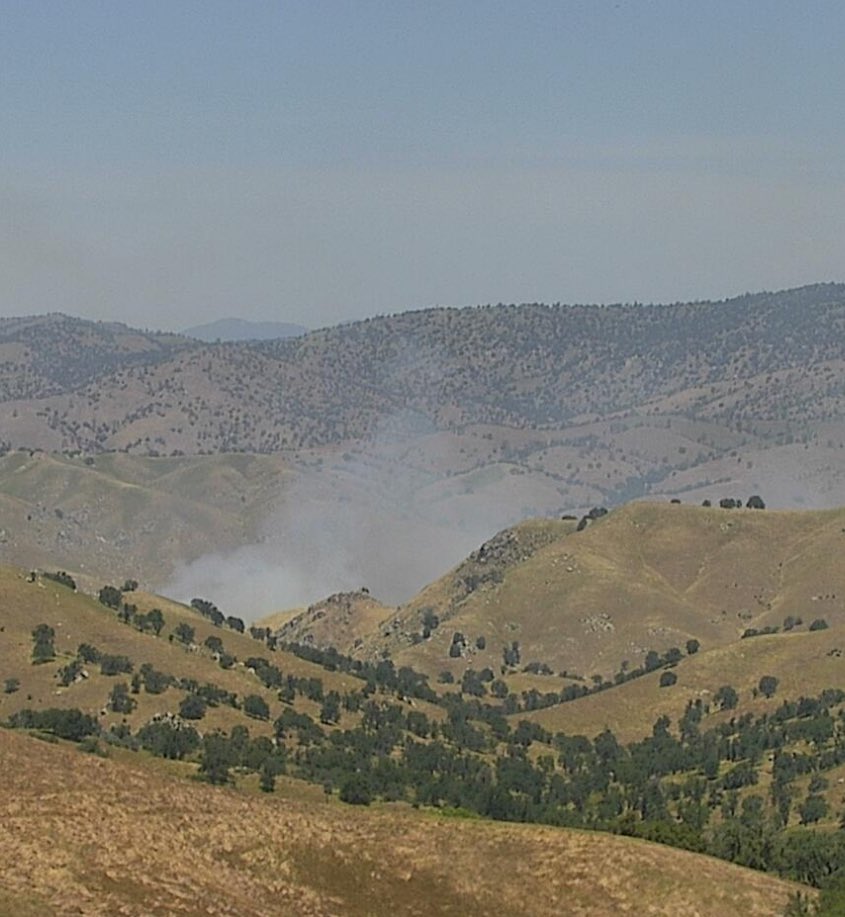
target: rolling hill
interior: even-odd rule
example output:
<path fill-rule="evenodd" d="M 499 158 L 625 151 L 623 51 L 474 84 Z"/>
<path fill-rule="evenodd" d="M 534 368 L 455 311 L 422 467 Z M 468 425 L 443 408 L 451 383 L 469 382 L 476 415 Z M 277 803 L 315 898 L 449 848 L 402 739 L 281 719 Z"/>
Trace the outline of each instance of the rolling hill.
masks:
<path fill-rule="evenodd" d="M 56 749 L 116 786 L 134 786 L 138 795 L 103 790 L 106 808 L 124 843 L 161 851 L 160 836 L 172 837 L 163 856 L 172 863 L 164 889 L 116 863 L 103 870 L 103 856 L 78 819 L 61 816 L 73 839 L 89 852 L 71 867 L 52 833 L 50 850 L 28 835 L 25 878 L 4 890 L 15 908 L 22 888 L 31 885 L 35 907 L 66 909 L 68 889 L 90 903 L 167 909 L 216 888 L 218 848 L 231 860 L 272 844 L 278 858 L 257 865 L 276 894 L 287 887 L 308 913 L 348 911 L 347 896 L 360 896 L 364 913 L 381 912 L 367 897 L 374 877 L 384 877 L 396 907 L 421 866 L 373 853 L 370 876 L 361 873 L 361 850 L 400 834 L 424 845 L 441 837 L 429 814 L 453 812 L 637 835 L 820 884 L 843 856 L 834 831 L 845 770 L 840 615 L 813 631 L 802 621 L 785 632 L 723 640 L 658 659 L 655 670 L 547 704 L 539 686 L 584 685 L 574 672 L 562 678 L 512 659 L 485 678 L 477 639 L 446 655 L 455 675 L 436 684 L 407 666 L 409 651 L 431 643 L 455 619 L 426 620 L 430 633 L 390 660 L 359 661 L 317 645 L 329 636 L 333 615 L 349 639 L 360 626 L 383 630 L 386 609 L 362 591 L 314 605 L 297 624 L 324 629 L 308 646 L 287 646 L 198 599 L 189 607 L 126 585 L 102 587 L 98 600 L 74 590 L 66 574 L 0 569 L 1 721 L 44 740 L 72 739 L 91 756 Z M 655 566 L 683 534 L 722 518 L 706 549 L 717 560 L 733 527 L 741 529 L 729 551 L 749 565 L 774 545 L 788 553 L 786 567 L 800 566 L 802 545 L 820 554 L 834 530 L 842 533 L 841 513 L 791 514 L 635 504 L 581 527 L 571 520 L 530 522 L 487 543 L 427 593 L 457 596 L 456 617 L 476 595 L 506 587 L 509 578 L 579 538 L 584 558 L 625 557 L 624 527 L 639 526 L 638 553 Z M 462 843 L 477 853 L 491 846 L 531 857 L 533 840 L 563 856 L 620 857 L 617 871 L 645 870 L 639 855 L 653 848 L 614 838 L 586 853 L 572 831 L 498 827 L 461 819 Z M 185 800 L 169 810 L 180 823 L 197 806 L 211 819 L 202 832 L 221 839 L 199 860 L 187 855 L 188 834 L 136 824 L 160 782 L 195 775 L 218 787 L 167 786 L 161 798 Z M 647 877 L 634 905 L 592 866 L 558 881 L 585 914 L 622 913 L 651 894 Z M 424 875 L 444 891 L 434 904 L 426 897 L 421 914 L 489 909 L 488 882 L 456 883 L 440 857 L 449 844 L 440 844 Z M 279 813 L 292 797 L 301 817 L 320 827 L 308 852 L 288 847 L 276 836 L 272 813 L 259 829 L 244 815 L 234 833 L 226 810 Z M 696 885 L 676 886 L 671 861 L 658 860 L 664 891 L 653 913 L 689 908 Z M 358 858 L 336 860 L 349 814 L 336 798 L 350 803 L 383 803 L 356 818 Z M 690 561 L 660 569 L 676 590 L 699 579 Z M 0 735 L 6 753 L 50 760 L 22 737 Z M 328 847 L 334 880 L 320 880 L 325 901 L 309 879 L 322 869 Z M 656 552 L 642 530 L 667 526 Z M 737 696 L 729 706 L 715 689 L 730 683 Z M 50 794 L 49 766 L 32 792 Z M 791 570 L 782 583 L 791 596 L 801 585 Z M 806 861 L 801 853 L 810 839 L 823 846 Z M 246 894 L 244 884 L 230 884 L 234 902 Z M 445 821 L 442 836 L 456 838 L 454 821 Z M 51 823 L 48 801 L 37 822 Z M 755 807 L 773 821 L 765 830 Z M 258 778 L 269 797 L 255 796 Z M 492 890 L 506 903 L 513 892 Z"/>
<path fill-rule="evenodd" d="M 367 583 L 387 603 L 406 601 L 436 575 L 494 532 L 528 517 L 581 512 L 651 494 L 697 502 L 759 492 L 773 508 L 820 508 L 845 504 L 842 326 L 845 286 L 822 284 L 788 291 L 750 295 L 717 303 L 598 306 L 531 305 L 421 310 L 316 331 L 295 339 L 214 344 L 55 314 L 0 321 L 0 452 L 0 502 L 5 506 L 0 561 L 27 563 L 50 557 L 79 574 L 111 575 L 121 551 L 141 579 L 159 589 L 205 554 L 204 570 L 221 568 L 228 553 L 256 546 L 250 569 L 272 567 L 266 556 L 290 555 L 293 530 L 330 532 L 331 556 L 345 559 L 340 570 L 328 560 L 269 580 L 308 580 L 288 604 L 307 604 L 332 591 L 352 591 Z M 91 525 L 72 510 L 73 525 L 56 517 L 67 476 L 80 489 L 76 504 L 93 505 Z M 279 509 L 289 498 L 316 511 L 291 520 Z M 378 569 L 398 570 L 400 541 L 407 571 L 389 582 L 378 577 Z M 369 555 L 387 559 L 374 573 L 359 549 L 366 540 Z M 254 594 L 248 591 L 234 599 L 243 615 Z M 283 528 L 279 549 L 263 548 Z M 308 481 L 300 491 L 288 487 L 294 479 Z M 97 533 L 82 556 L 87 530 Z M 279 606 L 264 604 L 254 614 L 266 614 Z"/>
<path fill-rule="evenodd" d="M 596 834 L 432 817 L 388 807 L 367 813 L 295 794 L 275 799 L 194 784 L 128 759 L 107 760 L 0 730 L 0 766 L 5 774 L 0 799 L 0 913 L 38 917 L 74 913 L 90 915 L 266 915 L 524 914 L 527 897 L 531 913 L 539 915 L 566 913 L 600 917 L 629 913 L 718 917 L 738 909 L 752 917 L 781 914 L 794 885 L 717 860 L 640 841 Z"/>
<path fill-rule="evenodd" d="M 748 295 L 724 302 L 649 306 L 500 306 L 468 309 L 434 309 L 376 318 L 280 341 L 210 345 L 57 316 L 6 320 L 0 328 L 0 344 L 15 353 L 0 413 L 9 446 L 91 452 L 113 450 L 162 455 L 236 451 L 269 452 L 349 444 L 367 438 L 422 440 L 410 451 L 426 464 L 425 437 L 436 433 L 477 437 L 459 441 L 469 469 L 502 462 L 528 469 L 537 464 L 553 481 L 629 498 L 700 465 L 716 472 L 725 457 L 754 462 L 755 453 L 795 443 L 837 449 L 843 438 L 842 381 L 845 286 L 824 284 L 779 293 Z M 701 475 L 680 485 L 685 490 L 708 484 Z M 592 461 L 579 461 L 586 445 Z"/>
<path fill-rule="evenodd" d="M 845 510 L 791 512 L 634 502 L 612 512 L 578 532 L 575 520 L 535 520 L 504 530 L 366 634 L 355 652 L 373 659 L 386 652 L 398 662 L 408 663 L 434 677 L 443 669 L 458 675 L 467 667 L 500 669 L 504 648 L 519 643 L 520 667 L 532 661 L 584 679 L 598 674 L 608 679 L 621 669 L 642 664 L 649 649 L 662 652 L 694 639 L 706 650 L 738 642 L 745 632 L 782 627 L 785 618 L 802 618 L 804 631 L 817 618 L 836 628 L 845 626 L 845 569 L 837 562 L 845 542 Z M 330 617 L 314 640 L 323 645 L 332 644 Z M 459 655 L 450 655 L 456 631 L 466 638 Z M 438 622 L 424 639 L 425 617 L 434 615 Z M 287 625 L 287 634 L 305 620 L 295 619 Z M 300 641 L 309 636 L 306 626 L 297 631 Z"/>

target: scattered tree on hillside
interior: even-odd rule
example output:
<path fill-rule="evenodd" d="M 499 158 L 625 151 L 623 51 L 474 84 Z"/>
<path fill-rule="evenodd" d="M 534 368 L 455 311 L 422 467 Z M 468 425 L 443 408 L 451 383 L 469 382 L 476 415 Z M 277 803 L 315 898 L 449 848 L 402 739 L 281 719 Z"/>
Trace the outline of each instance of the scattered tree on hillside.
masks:
<path fill-rule="evenodd" d="M 190 625 L 185 622 L 179 622 L 175 628 L 173 634 L 178 641 L 186 645 L 190 645 L 194 643 L 195 637 L 195 629 Z"/>
<path fill-rule="evenodd" d="M 772 697 L 776 692 L 779 682 L 779 681 L 775 676 L 769 675 L 765 675 L 760 678 L 758 685 L 758 689 L 767 699 Z"/>
<path fill-rule="evenodd" d="M 144 616 L 144 622 L 142 628 L 144 630 L 151 629 L 159 637 L 165 625 L 165 619 L 161 610 L 157 608 L 153 608 Z"/>
<path fill-rule="evenodd" d="M 32 663 L 37 664 L 44 663 L 54 660 L 56 655 L 54 646 L 55 632 L 53 628 L 43 623 L 36 626 L 31 633 L 34 643 L 32 653 Z"/>
<path fill-rule="evenodd" d="M 83 663 L 78 657 L 58 670 L 57 675 L 60 686 L 66 687 L 74 684 L 83 673 Z"/>
<path fill-rule="evenodd" d="M 207 707 L 207 702 L 203 698 L 196 694 L 190 693 L 181 701 L 179 709 L 179 714 L 182 718 L 190 720 L 197 720 L 202 719 L 205 715 Z"/>
<path fill-rule="evenodd" d="M 230 745 L 225 736 L 218 733 L 210 733 L 203 738 L 199 769 L 200 774 L 210 783 L 221 786 L 230 780 L 229 769 L 233 763 Z"/>
<path fill-rule="evenodd" d="M 270 710 L 268 704 L 260 695 L 255 694 L 251 694 L 244 698 L 243 707 L 245 714 L 253 718 L 261 720 L 269 720 L 270 714 Z"/>
<path fill-rule="evenodd" d="M 714 697 L 714 701 L 721 710 L 730 710 L 735 709 L 738 704 L 739 697 L 735 689 L 732 686 L 726 685 L 719 688 Z"/>
<path fill-rule="evenodd" d="M 219 636 L 211 634 L 205 639 L 204 644 L 212 653 L 224 653 L 224 646 L 222 640 Z"/>
<path fill-rule="evenodd" d="M 132 662 L 127 656 L 120 654 L 121 655 L 103 654 L 100 659 L 101 674 L 108 676 L 115 676 L 121 674 L 131 674 L 134 667 Z"/>
<path fill-rule="evenodd" d="M 136 701 L 130 694 L 128 685 L 124 682 L 119 682 L 113 686 L 109 696 L 108 706 L 114 712 L 120 714 L 128 714 L 132 712 L 137 705 Z"/>
<path fill-rule="evenodd" d="M 338 722 L 340 718 L 341 704 L 341 698 L 337 691 L 329 691 L 325 696 L 322 703 L 320 714 L 320 722 L 324 724 L 334 724 Z"/>
<path fill-rule="evenodd" d="M 99 589 L 98 598 L 100 603 L 116 611 L 120 607 L 122 600 L 122 591 L 113 586 L 107 585 Z"/>

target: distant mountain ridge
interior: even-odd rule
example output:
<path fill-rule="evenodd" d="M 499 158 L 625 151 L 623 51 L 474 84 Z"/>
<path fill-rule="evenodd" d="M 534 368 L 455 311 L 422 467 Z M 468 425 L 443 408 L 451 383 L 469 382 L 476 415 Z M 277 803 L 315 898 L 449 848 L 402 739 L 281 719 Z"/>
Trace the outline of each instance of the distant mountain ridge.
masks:
<path fill-rule="evenodd" d="M 300 336 L 309 333 L 307 328 L 297 324 L 273 321 L 255 322 L 238 318 L 224 318 L 212 322 L 193 326 L 182 331 L 181 335 L 208 343 L 221 342 L 250 341 L 284 339 Z"/>
<path fill-rule="evenodd" d="M 571 306 L 534 304 L 430 309 L 373 318 L 281 340 L 212 343 L 56 315 L 0 321 L 0 447 L 88 454 L 119 452 L 152 457 L 205 457 L 227 453 L 259 453 L 305 463 L 342 483 L 358 477 L 378 496 L 391 476 L 403 482 L 402 506 L 413 504 L 448 530 L 481 506 L 490 531 L 529 516 L 608 506 L 643 496 L 676 496 L 687 501 L 760 493 L 774 508 L 845 505 L 845 284 L 818 284 L 793 290 L 740 296 L 723 302 L 662 305 Z"/>

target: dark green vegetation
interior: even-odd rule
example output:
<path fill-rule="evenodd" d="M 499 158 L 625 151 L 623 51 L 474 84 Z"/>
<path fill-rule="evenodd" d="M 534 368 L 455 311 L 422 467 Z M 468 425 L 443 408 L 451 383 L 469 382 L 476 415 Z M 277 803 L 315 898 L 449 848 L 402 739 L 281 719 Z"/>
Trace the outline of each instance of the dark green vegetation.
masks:
<path fill-rule="evenodd" d="M 777 677 L 762 675 L 756 690 L 762 698 L 778 697 L 764 713 L 725 714 L 737 705 L 737 691 L 725 684 L 711 703 L 690 699 L 677 722 L 660 715 L 647 738 L 624 743 L 607 727 L 589 735 L 549 730 L 519 715 L 534 704 L 531 690 L 517 695 L 507 685 L 510 676 L 468 668 L 459 683 L 434 689 L 426 676 L 385 659 L 373 663 L 312 647 L 280 644 L 262 628 L 245 635 L 207 600 L 194 600 L 193 609 L 168 607 L 161 636 L 142 626 L 122 601 L 93 603 L 104 635 L 113 627 L 130 637 L 134 651 L 172 646 L 171 665 L 205 652 L 204 681 L 83 642 L 72 657 L 53 646 L 54 659 L 32 660 L 31 671 L 55 667 L 54 679 L 68 690 L 60 705 L 30 706 L 22 697 L 6 718 L 10 726 L 77 742 L 100 754 L 130 748 L 173 760 L 194 762 L 200 779 L 220 785 L 253 777 L 262 791 L 271 794 L 280 775 L 308 781 L 353 806 L 383 800 L 474 814 L 497 820 L 585 828 L 635 836 L 714 856 L 820 887 L 845 871 L 845 834 L 833 827 L 845 814 L 829 790 L 845 765 L 845 692 L 834 687 L 815 696 L 780 699 Z M 646 668 L 672 674 L 706 653 L 693 643 L 685 649 L 647 658 Z M 73 705 L 74 692 L 90 689 L 96 678 L 87 667 L 100 665 L 102 711 Z M 252 645 L 253 655 L 235 655 L 229 668 L 221 667 L 221 648 L 237 640 L 239 654 Z M 55 641 L 55 628 L 42 622 L 30 634 L 37 645 Z M 147 697 L 163 699 L 165 708 L 139 719 L 138 705 Z M 216 684 L 216 672 L 239 673 L 241 691 Z M 206 726 L 209 712 L 229 709 L 228 725 Z M 631 680 L 592 688 L 610 694 L 625 690 Z M 21 589 L 36 590 L 40 584 L 21 580 Z M 204 627 L 203 649 L 194 642 Z M 67 591 L 74 602 L 90 602 Z M 116 598 L 107 588 L 100 598 Z"/>

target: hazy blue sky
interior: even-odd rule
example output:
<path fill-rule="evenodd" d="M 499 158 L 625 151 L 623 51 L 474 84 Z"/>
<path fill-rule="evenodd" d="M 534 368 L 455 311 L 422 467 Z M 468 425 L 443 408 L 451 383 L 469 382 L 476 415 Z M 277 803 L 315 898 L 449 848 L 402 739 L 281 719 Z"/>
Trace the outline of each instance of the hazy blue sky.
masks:
<path fill-rule="evenodd" d="M 401 2 L 237 2 L 0 0 L 0 315 L 56 311 L 173 329 L 227 315 L 320 324 L 441 303 L 673 301 L 845 279 L 845 5 L 840 2 L 635 0 L 567 2 Z"/>

